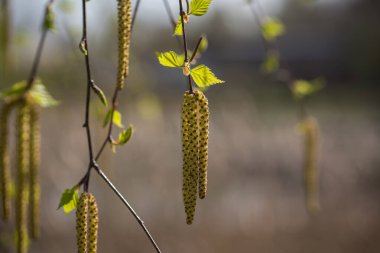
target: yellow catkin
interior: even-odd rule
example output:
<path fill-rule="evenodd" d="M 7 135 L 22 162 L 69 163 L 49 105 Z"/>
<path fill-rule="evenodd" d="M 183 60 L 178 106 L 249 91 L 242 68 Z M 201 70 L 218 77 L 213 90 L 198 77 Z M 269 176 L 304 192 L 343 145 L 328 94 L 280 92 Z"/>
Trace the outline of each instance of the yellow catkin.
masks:
<path fill-rule="evenodd" d="M 88 239 L 88 253 L 95 253 L 97 252 L 97 248 L 98 228 L 98 211 L 96 201 L 93 195 L 90 194 L 89 199 L 89 215 L 88 220 L 89 218 Z"/>
<path fill-rule="evenodd" d="M 188 92 L 186 92 L 184 96 L 184 99 L 182 109 L 182 141 L 183 163 L 183 185 L 182 187 L 183 199 L 185 206 L 186 213 L 187 213 L 186 204 L 187 206 L 189 195 L 189 179 L 190 181 L 189 174 L 190 176 L 189 155 L 189 125 L 188 119 L 189 121 L 189 109 L 188 105 L 189 103 L 189 99 Z"/>
<path fill-rule="evenodd" d="M 197 117 L 198 106 L 195 95 L 188 92 L 186 92 L 184 96 L 184 101 L 182 115 L 183 122 L 182 123 L 183 155 L 184 162 L 183 163 L 183 194 L 186 216 L 187 216 L 186 220 L 187 224 L 192 224 L 194 218 L 197 195 L 198 181 L 199 166 L 198 162 L 198 149 L 199 141 L 198 126 L 199 128 Z"/>
<path fill-rule="evenodd" d="M 118 45 L 119 61 L 117 81 L 117 85 L 119 89 L 122 89 L 124 85 L 124 81 L 129 72 L 129 53 L 131 34 L 132 11 L 131 0 L 118 0 L 118 39 L 119 47 Z"/>
<path fill-rule="evenodd" d="M 10 114 L 15 104 L 10 103 L 8 104 L 4 104 L 0 113 L 0 174 L 1 178 L 0 193 L 2 200 L 2 214 L 3 220 L 9 220 L 11 211 L 11 180 L 12 182 L 11 175 L 10 165 L 9 146 L 9 129 L 8 127 L 10 118 Z"/>
<path fill-rule="evenodd" d="M 317 121 L 313 118 L 309 118 L 304 121 L 305 139 L 305 174 L 306 196 L 306 203 L 307 209 L 310 214 L 313 214 L 319 211 L 320 207 L 319 199 L 318 182 L 317 160 L 318 136 L 318 126 Z"/>
<path fill-rule="evenodd" d="M 77 207 L 76 214 L 77 219 L 76 222 L 77 244 L 78 249 L 78 253 L 87 253 L 88 243 L 88 224 L 89 202 L 89 196 L 91 196 L 87 193 L 86 192 L 82 193 Z"/>
<path fill-rule="evenodd" d="M 30 107 L 30 161 L 30 208 L 31 236 L 34 240 L 39 237 L 40 210 L 40 186 L 39 177 L 40 155 L 40 138 L 39 115 L 37 109 L 34 107 Z"/>
<path fill-rule="evenodd" d="M 18 109 L 16 127 L 17 125 L 17 152 L 16 150 L 17 158 L 17 176 L 16 209 L 16 220 L 17 242 L 17 253 L 26 253 L 28 249 L 28 232 L 27 228 L 29 188 L 29 182 L 28 178 L 29 170 L 29 158 L 30 118 L 30 114 L 29 107 L 24 100 Z"/>
<path fill-rule="evenodd" d="M 198 158 L 199 156 L 199 198 L 201 199 L 205 198 L 207 191 L 207 178 L 208 156 L 208 150 L 209 128 L 209 112 L 208 101 L 204 94 L 200 91 L 196 91 L 195 93 L 197 97 L 199 112 L 198 118 L 199 120 L 199 153 Z"/>

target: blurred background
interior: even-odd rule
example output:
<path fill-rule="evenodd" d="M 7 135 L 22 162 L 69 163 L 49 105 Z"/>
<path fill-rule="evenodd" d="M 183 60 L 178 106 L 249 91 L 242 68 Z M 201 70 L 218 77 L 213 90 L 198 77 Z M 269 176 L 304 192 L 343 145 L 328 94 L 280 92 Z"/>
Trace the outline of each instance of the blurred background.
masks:
<path fill-rule="evenodd" d="M 214 0 L 208 14 L 202 17 L 192 17 L 187 30 L 191 49 L 203 32 L 208 35 L 209 49 L 197 62 L 208 65 L 226 83 L 214 86 L 206 91 L 211 111 L 209 157 L 209 190 L 206 199 L 198 201 L 194 225 L 186 225 L 181 191 L 182 183 L 180 124 L 180 113 L 183 95 L 187 83 L 181 71 L 162 67 L 156 59 L 155 52 L 172 50 L 181 53 L 162 0 L 142 0 L 133 33 L 130 76 L 121 95 L 119 107 L 125 125 L 133 124 L 137 130 L 128 145 L 118 149 L 115 155 L 108 148 L 99 163 L 109 177 L 127 198 L 149 228 L 163 252 L 219 252 L 311 252 L 379 252 L 380 218 L 380 88 L 380 2 L 375 0 L 262 0 L 261 4 L 269 16 L 280 18 L 286 27 L 286 34 L 278 40 L 281 57 L 297 79 L 325 78 L 327 84 L 325 89 L 307 101 L 308 112 L 318 119 L 320 129 L 318 167 L 320 175 L 321 212 L 311 217 L 305 207 L 303 171 L 304 137 L 297 132 L 297 106 L 287 86 L 260 71 L 266 52 L 259 28 L 245 0 Z M 42 237 L 30 247 L 30 253 L 61 252 L 76 252 L 75 213 L 66 214 L 57 208 L 61 193 L 75 184 L 84 175 L 88 162 L 88 155 L 85 132 L 82 126 L 84 118 L 85 74 L 83 57 L 78 48 L 81 35 L 81 2 L 72 0 L 57 0 L 55 6 L 57 31 L 49 35 L 38 74 L 54 97 L 61 102 L 60 106 L 42 111 Z M 99 252 L 153 252 L 153 248 L 135 220 L 103 181 L 94 173 L 91 178 L 90 190 L 96 197 L 100 214 Z M 117 63 L 116 1 L 89 1 L 89 43 L 94 80 L 110 97 L 115 84 Z M 45 1 L 29 1 L 13 0 L 11 4 L 11 41 L 9 70 L 0 83 L 1 90 L 27 77 L 38 40 Z M 91 107 L 94 140 L 98 148 L 106 134 L 101 124 L 106 110 L 95 98 Z M 13 225 L 0 221 L 0 252 L 13 252 Z M 178 1 L 169 0 L 173 13 L 178 13 Z"/>

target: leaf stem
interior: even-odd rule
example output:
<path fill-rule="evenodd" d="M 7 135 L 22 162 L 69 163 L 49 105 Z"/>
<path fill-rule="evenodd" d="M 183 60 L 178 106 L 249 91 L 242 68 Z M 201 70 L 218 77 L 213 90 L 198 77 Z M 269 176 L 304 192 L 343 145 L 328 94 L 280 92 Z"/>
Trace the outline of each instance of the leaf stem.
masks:
<path fill-rule="evenodd" d="M 184 18 L 185 12 L 183 11 L 183 7 L 182 0 L 179 0 L 180 12 L 181 19 L 182 31 L 183 45 L 185 57 L 185 63 L 188 63 L 189 61 L 188 55 L 186 33 L 185 29 Z M 188 82 L 189 88 L 190 93 L 192 94 L 194 93 L 193 88 L 191 77 L 189 74 L 188 78 Z"/>

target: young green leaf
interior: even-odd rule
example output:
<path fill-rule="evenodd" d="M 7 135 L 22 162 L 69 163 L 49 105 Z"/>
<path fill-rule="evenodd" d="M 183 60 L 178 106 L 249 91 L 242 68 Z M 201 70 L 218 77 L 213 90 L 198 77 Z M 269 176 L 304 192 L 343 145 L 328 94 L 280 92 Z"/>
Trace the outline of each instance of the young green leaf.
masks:
<path fill-rule="evenodd" d="M 129 141 L 132 136 L 134 131 L 133 132 L 133 127 L 131 124 L 126 130 L 122 131 L 119 135 L 119 140 L 118 144 L 120 145 L 124 145 L 125 144 Z"/>
<path fill-rule="evenodd" d="M 53 98 L 50 94 L 46 89 L 46 88 L 41 82 L 37 81 L 36 82 L 38 83 L 34 83 L 29 93 L 31 98 L 32 98 L 32 101 L 38 105 L 44 108 L 56 106 L 60 103 L 59 102 Z"/>
<path fill-rule="evenodd" d="M 180 15 L 177 21 L 173 36 L 178 35 L 183 35 L 182 24 L 182 19 Z"/>
<path fill-rule="evenodd" d="M 262 25 L 261 29 L 263 37 L 268 41 L 272 41 L 274 40 L 285 33 L 285 28 L 284 24 L 280 21 L 276 19 L 272 18 L 268 18 Z"/>
<path fill-rule="evenodd" d="M 84 40 L 82 40 L 79 45 L 79 48 L 82 53 L 86 56 L 87 56 L 88 52 L 86 48 L 86 45 Z"/>
<path fill-rule="evenodd" d="M 321 90 L 325 85 L 324 81 L 320 78 L 311 81 L 303 80 L 297 80 L 293 82 L 292 89 L 293 94 L 295 98 L 300 99 L 305 98 L 303 97 L 309 96 Z"/>
<path fill-rule="evenodd" d="M 43 24 L 43 29 L 54 31 L 55 29 L 55 15 L 51 7 L 52 6 L 48 6 L 46 10 L 46 13 L 45 18 Z"/>
<path fill-rule="evenodd" d="M 224 81 L 217 78 L 207 66 L 203 65 L 200 65 L 196 67 L 192 69 L 191 68 L 190 74 L 194 81 L 199 87 L 203 87 L 208 86 L 215 84 L 224 83 Z"/>
<path fill-rule="evenodd" d="M 171 51 L 169 52 L 163 52 L 165 53 L 156 52 L 156 56 L 159 61 L 160 64 L 167 67 L 182 67 L 184 63 L 184 56 L 182 55 L 177 55 L 175 52 Z"/>
<path fill-rule="evenodd" d="M 120 112 L 116 110 L 115 110 L 113 114 L 113 124 L 114 124 L 120 128 L 124 128 L 124 125 L 122 123 L 122 116 Z M 103 127 L 106 127 L 110 121 L 112 113 L 112 109 L 108 111 L 106 115 L 103 123 Z"/>
<path fill-rule="evenodd" d="M 211 5 L 211 0 L 192 0 L 190 4 L 190 14 L 193 15 L 197 16 L 201 16 L 207 13 L 210 3 Z"/>
<path fill-rule="evenodd" d="M 67 189 L 63 192 L 61 196 L 59 205 L 57 209 L 60 209 L 62 206 L 64 211 L 67 214 L 74 210 L 77 206 L 77 204 L 79 200 L 79 193 L 78 195 L 79 188 L 76 186 L 70 189 Z"/>
<path fill-rule="evenodd" d="M 108 106 L 107 99 L 104 93 L 97 85 L 93 85 L 92 88 L 93 90 L 104 105 L 106 107 Z"/>
<path fill-rule="evenodd" d="M 26 85 L 26 81 L 21 81 L 17 83 L 16 83 L 9 88 L 6 89 L 0 92 L 0 98 L 6 100 L 13 100 L 18 98 L 23 95 Z"/>

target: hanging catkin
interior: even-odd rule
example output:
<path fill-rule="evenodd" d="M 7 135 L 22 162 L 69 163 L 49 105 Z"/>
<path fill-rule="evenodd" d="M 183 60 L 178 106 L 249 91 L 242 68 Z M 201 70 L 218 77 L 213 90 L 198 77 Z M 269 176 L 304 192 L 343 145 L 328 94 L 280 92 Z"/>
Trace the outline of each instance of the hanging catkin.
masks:
<path fill-rule="evenodd" d="M 98 224 L 98 211 L 96 203 L 94 196 L 86 192 L 81 194 L 76 213 L 77 219 L 76 229 L 77 233 L 77 239 L 78 253 L 96 253 L 97 251 Z"/>
<path fill-rule="evenodd" d="M 31 106 L 30 109 L 30 171 L 30 208 L 31 236 L 34 240 L 39 237 L 39 228 L 40 206 L 40 186 L 39 177 L 40 155 L 40 137 L 39 116 L 38 112 L 36 108 Z"/>
<path fill-rule="evenodd" d="M 8 104 L 4 104 L 0 113 L 0 168 L 1 184 L 0 188 L 1 192 L 0 193 L 2 200 L 2 216 L 4 220 L 8 220 L 10 216 L 11 208 L 11 180 L 12 182 L 11 175 L 10 167 L 9 144 L 9 130 L 8 128 L 10 116 L 11 111 L 14 105 L 12 102 Z"/>
<path fill-rule="evenodd" d="M 312 214 L 320 210 L 320 206 L 319 200 L 318 183 L 318 173 L 316 163 L 317 163 L 318 131 L 318 124 L 314 118 L 309 117 L 304 121 L 305 145 L 305 174 L 306 196 L 306 202 L 307 210 Z"/>
<path fill-rule="evenodd" d="M 197 194 L 198 174 L 199 169 L 198 166 L 198 136 L 197 111 L 197 104 L 195 95 L 188 92 L 186 92 L 184 96 L 184 100 L 182 112 L 182 128 L 183 150 L 183 196 L 185 208 L 186 216 L 186 220 L 187 224 L 191 224 L 194 218 Z"/>
<path fill-rule="evenodd" d="M 189 106 L 191 98 L 188 91 L 184 94 L 184 98 L 182 110 L 182 141 L 183 163 L 183 184 L 182 188 L 184 205 L 185 205 L 185 211 L 187 215 L 190 207 L 190 168 L 191 164 L 190 159 L 190 147 L 189 130 L 190 132 L 189 123 L 190 110 Z"/>
<path fill-rule="evenodd" d="M 195 92 L 197 98 L 199 110 L 199 150 L 199 156 L 198 154 L 199 160 L 199 198 L 201 199 L 205 198 L 207 191 L 207 178 L 208 156 L 208 149 L 209 127 L 209 112 L 208 101 L 204 94 L 200 90 Z"/>
<path fill-rule="evenodd" d="M 17 158 L 17 176 L 16 211 L 16 219 L 17 241 L 17 253 L 26 253 L 28 248 L 28 239 L 27 223 L 28 209 L 29 187 L 29 160 L 30 116 L 30 111 L 29 107 L 25 101 L 23 101 L 18 109 L 17 116 L 17 124 L 16 122 L 17 130 L 17 152 L 16 150 Z"/>
<path fill-rule="evenodd" d="M 118 43 L 119 43 L 118 47 L 119 61 L 117 81 L 117 85 L 119 89 L 122 89 L 124 85 L 124 81 L 129 72 L 129 53 L 131 34 L 131 24 L 132 20 L 131 5 L 131 0 L 118 0 Z"/>
<path fill-rule="evenodd" d="M 98 211 L 96 201 L 93 195 L 89 194 L 89 218 L 88 216 L 89 221 L 89 225 L 88 232 L 89 230 L 88 237 L 88 253 L 96 253 L 97 251 L 97 247 L 98 227 Z"/>
<path fill-rule="evenodd" d="M 77 241 L 78 253 L 87 253 L 88 243 L 88 224 L 89 194 L 85 192 L 81 194 L 77 208 L 76 215 L 77 218 L 76 223 Z"/>

